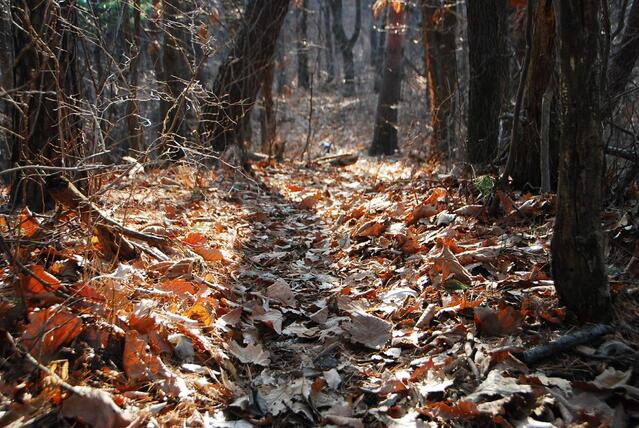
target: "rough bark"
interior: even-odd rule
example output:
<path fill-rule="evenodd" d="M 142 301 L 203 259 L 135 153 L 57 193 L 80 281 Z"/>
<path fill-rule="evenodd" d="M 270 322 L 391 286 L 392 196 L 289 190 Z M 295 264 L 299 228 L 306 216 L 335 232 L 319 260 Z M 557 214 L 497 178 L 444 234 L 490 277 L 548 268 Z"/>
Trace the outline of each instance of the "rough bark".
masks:
<path fill-rule="evenodd" d="M 522 124 L 521 137 L 511 151 L 512 159 L 512 166 L 509 172 L 514 189 L 522 189 L 537 188 L 541 185 L 540 152 L 543 120 L 542 103 L 544 95 L 548 90 L 552 91 L 553 81 L 552 77 L 555 64 L 555 16 L 551 0 L 540 0 L 537 5 L 534 20 L 534 29 L 532 39 L 530 65 L 527 78 L 525 107 L 527 120 Z M 556 178 L 558 145 L 555 138 L 549 138 L 549 165 L 551 169 L 550 176 Z M 553 137 L 556 133 L 549 133 Z"/>
<path fill-rule="evenodd" d="M 297 38 L 296 43 L 298 67 L 297 69 L 298 73 L 298 86 L 304 89 L 308 89 L 310 80 L 309 78 L 308 55 L 308 35 L 307 16 L 308 0 L 303 0 L 297 11 Z"/>
<path fill-rule="evenodd" d="M 334 44 L 331 22 L 330 9 L 327 3 L 321 2 L 321 6 L 322 19 L 324 26 L 324 44 L 325 48 L 324 51 L 325 55 L 326 73 L 327 73 L 326 82 L 331 83 L 335 77 L 335 67 Z"/>
<path fill-rule="evenodd" d="M 263 107 L 260 120 L 261 130 L 261 149 L 262 153 L 268 154 L 270 158 L 273 154 L 273 145 L 276 134 L 276 126 L 274 106 L 272 91 L 273 81 L 273 75 L 274 71 L 273 62 L 270 62 L 264 72 L 261 90 L 262 91 Z"/>
<path fill-rule="evenodd" d="M 610 101 L 607 113 L 612 112 L 622 96 L 630 80 L 631 73 L 639 57 L 639 0 L 634 0 L 628 14 L 627 21 L 623 31 L 622 39 L 617 50 L 611 56 L 608 69 L 608 90 Z"/>
<path fill-rule="evenodd" d="M 457 86 L 456 39 L 456 21 L 455 0 L 446 0 L 442 6 L 438 0 L 422 0 L 422 25 L 425 68 L 427 72 L 429 100 L 430 101 L 432 134 L 430 150 L 433 157 L 441 159 L 447 159 L 452 148 L 451 143 L 454 139 L 454 132 L 455 94 Z"/>
<path fill-rule="evenodd" d="M 356 18 L 353 33 L 349 39 L 344 32 L 342 13 L 343 9 L 342 0 L 329 0 L 329 4 L 332 12 L 332 26 L 334 35 L 342 56 L 343 68 L 344 92 L 344 96 L 353 96 L 355 92 L 355 73 L 353 49 L 358 38 L 361 28 L 361 0 L 355 0 Z"/>
<path fill-rule="evenodd" d="M 0 93 L 9 90 L 13 87 L 13 75 L 14 51 L 11 18 L 11 4 L 10 0 L 0 0 Z M 0 128 L 0 159 L 0 170 L 4 169 L 9 167 L 11 157 L 10 142 L 12 136 L 2 128 L 10 129 L 11 105 L 5 98 L 0 96 Z"/>
<path fill-rule="evenodd" d="M 611 317 L 611 302 L 603 251 L 604 243 L 601 223 L 602 185 L 604 158 L 600 113 L 600 75 L 601 65 L 597 49 L 592 48 L 598 44 L 599 30 L 598 16 L 600 1 L 596 0 L 563 0 L 554 3 L 557 22 L 560 72 L 561 116 L 560 156 L 557 209 L 552 245 L 552 271 L 557 291 L 561 301 L 583 321 L 605 321 Z"/>
<path fill-rule="evenodd" d="M 251 0 L 247 6 L 242 24 L 230 53 L 221 65 L 212 90 L 214 97 L 205 107 L 200 128 L 201 139 L 217 151 L 222 151 L 235 142 L 242 119 L 253 108 L 265 69 L 269 64 L 275 51 L 277 39 L 288 8 L 289 0 L 274 0 L 267 2 L 256 0 Z"/>
<path fill-rule="evenodd" d="M 506 21 L 502 18 L 506 12 L 506 0 L 496 0 L 491 2 L 473 1 L 466 1 L 467 11 L 470 79 L 468 100 L 469 106 L 466 148 L 468 161 L 475 164 L 486 164 L 492 161 L 496 154 L 498 146 L 499 120 L 502 96 L 505 84 L 503 77 L 506 62 L 504 53 L 505 39 L 505 30 L 500 24 Z"/>
<path fill-rule="evenodd" d="M 21 90 L 17 93 L 17 101 L 22 105 L 22 112 L 13 111 L 13 130 L 20 136 L 14 138 L 12 151 L 14 163 L 59 166 L 72 166 L 80 153 L 82 135 L 80 131 L 79 118 L 73 113 L 75 101 L 79 96 L 76 63 L 76 41 L 66 22 L 73 25 L 76 19 L 75 1 L 66 2 L 60 5 L 39 0 L 27 0 L 13 10 L 13 18 L 18 25 L 14 27 L 15 52 L 14 85 Z M 42 211 L 53 207 L 53 200 L 46 192 L 41 178 L 37 175 L 18 175 L 14 179 L 12 190 L 12 206 L 25 205 L 35 211 Z"/>
<path fill-rule="evenodd" d="M 384 70 L 381 89 L 378 98 L 373 141 L 369 149 L 369 155 L 391 155 L 398 149 L 397 129 L 398 123 L 398 106 L 401 90 L 401 74 L 402 54 L 404 35 L 404 30 L 405 9 L 402 7 L 400 12 L 395 11 L 394 7 L 390 7 L 388 13 L 387 35 Z"/>

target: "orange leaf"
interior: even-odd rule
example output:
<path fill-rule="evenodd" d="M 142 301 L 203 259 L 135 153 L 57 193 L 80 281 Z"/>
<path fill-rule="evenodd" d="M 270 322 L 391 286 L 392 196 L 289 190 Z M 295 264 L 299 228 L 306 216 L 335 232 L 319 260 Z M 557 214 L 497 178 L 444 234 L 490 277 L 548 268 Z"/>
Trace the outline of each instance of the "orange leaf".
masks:
<path fill-rule="evenodd" d="M 136 381 L 155 379 L 163 371 L 162 364 L 158 357 L 152 354 L 149 347 L 145 341 L 139 337 L 139 333 L 135 330 L 131 330 L 126 333 L 123 357 L 123 363 L 124 371 L 131 380 Z"/>
<path fill-rule="evenodd" d="M 61 307 L 57 305 L 49 308 L 31 312 L 29 315 L 29 323 L 26 327 L 22 335 L 22 343 L 28 351 L 35 355 L 50 356 L 61 346 L 69 343 L 83 331 L 83 324 L 80 318 L 71 314 Z"/>
<path fill-rule="evenodd" d="M 162 281 L 158 286 L 159 289 L 179 295 L 190 294 L 195 295 L 197 291 L 195 285 L 191 282 L 180 279 L 175 279 L 171 280 Z"/>
<path fill-rule="evenodd" d="M 318 202 L 318 200 L 316 196 L 314 194 L 303 199 L 298 205 L 299 209 L 303 209 L 308 210 L 313 209 Z"/>
<path fill-rule="evenodd" d="M 439 213 L 440 211 L 436 206 L 429 204 L 420 204 L 414 208 L 412 212 L 407 215 L 404 222 L 408 225 L 412 225 L 416 223 L 421 219 L 431 217 Z"/>
<path fill-rule="evenodd" d="M 376 237 L 380 236 L 387 226 L 383 223 L 379 222 L 375 220 L 373 220 L 366 223 L 359 227 L 355 233 L 355 237 Z"/>
<path fill-rule="evenodd" d="M 200 303 L 196 303 L 184 313 L 184 316 L 202 322 L 205 326 L 210 326 L 212 322 L 212 317 L 209 311 Z"/>
<path fill-rule="evenodd" d="M 55 277 L 46 271 L 42 265 L 29 265 L 28 268 L 36 277 L 26 273 L 20 274 L 22 287 L 25 292 L 34 294 L 38 294 L 55 290 L 60 288 L 60 281 Z"/>
<path fill-rule="evenodd" d="M 209 262 L 226 261 L 225 257 L 221 250 L 215 248 L 207 247 L 194 247 L 194 252 L 201 256 L 205 261 Z"/>
<path fill-rule="evenodd" d="M 521 314 L 511 306 L 505 306 L 498 311 L 485 307 L 476 307 L 474 310 L 474 320 L 478 329 L 483 335 L 490 336 L 502 336 L 510 334 L 518 328 L 522 320 Z"/>
<path fill-rule="evenodd" d="M 395 13 L 398 14 L 402 12 L 404 5 L 404 1 L 400 0 L 392 0 L 392 7 Z"/>
<path fill-rule="evenodd" d="M 40 225 L 39 221 L 35 218 L 27 207 L 24 207 L 20 214 L 20 228 L 21 232 L 24 237 L 29 238 L 33 237 L 40 229 Z"/>
<path fill-rule="evenodd" d="M 206 244 L 207 240 L 206 236 L 199 232 L 190 232 L 183 240 L 185 243 L 193 247 L 202 246 Z"/>

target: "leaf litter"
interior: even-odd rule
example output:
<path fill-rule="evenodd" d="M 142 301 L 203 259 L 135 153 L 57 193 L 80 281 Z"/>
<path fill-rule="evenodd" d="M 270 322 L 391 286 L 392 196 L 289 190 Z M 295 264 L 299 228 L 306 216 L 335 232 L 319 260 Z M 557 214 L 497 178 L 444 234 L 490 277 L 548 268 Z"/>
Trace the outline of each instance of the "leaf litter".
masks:
<path fill-rule="evenodd" d="M 437 426 L 441 425 L 554 426 L 630 426 L 639 421 L 637 373 L 636 307 L 622 302 L 617 321 L 627 327 L 596 341 L 530 366 L 521 361 L 523 351 L 570 333 L 571 322 L 557 300 L 549 273 L 549 244 L 554 202 L 552 198 L 498 194 L 503 216 L 490 217 L 483 203 L 484 193 L 473 180 L 425 170 L 416 173 L 409 165 L 363 159 L 347 167 L 260 162 L 253 168 L 262 186 L 250 179 L 178 166 L 128 178 L 104 194 L 100 202 L 129 227 L 170 238 L 170 246 L 153 247 L 139 241 L 140 253 L 134 260 L 109 258 L 91 231 L 56 224 L 58 241 L 45 247 L 30 245 L 28 239 L 53 231 L 29 211 L 2 218 L 2 233 L 28 238 L 16 254 L 26 261 L 24 270 L 2 262 L 0 307 L 7 316 L 0 328 L 17 336 L 19 346 L 48 370 L 67 366 L 64 380 L 76 387 L 77 394 L 47 385 L 46 377 L 24 364 L 6 344 L 0 347 L 4 360 L 0 373 L 0 424 L 41 423 L 60 417 L 92 426 L 317 426 Z M 20 320 L 15 289 L 24 295 L 27 317 Z M 609 233 L 616 237 L 627 224 L 610 219 Z M 631 286 L 613 282 L 613 293 L 630 296 Z"/>

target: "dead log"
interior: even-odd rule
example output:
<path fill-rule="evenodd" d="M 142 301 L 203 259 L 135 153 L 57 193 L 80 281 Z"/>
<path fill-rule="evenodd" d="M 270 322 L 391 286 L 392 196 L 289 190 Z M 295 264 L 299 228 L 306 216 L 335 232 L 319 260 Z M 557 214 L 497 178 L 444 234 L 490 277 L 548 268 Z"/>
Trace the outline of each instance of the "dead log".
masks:
<path fill-rule="evenodd" d="M 323 157 L 313 160 L 319 164 L 329 164 L 333 166 L 344 167 L 353 164 L 357 162 L 359 157 L 357 153 L 349 153 L 345 154 L 332 155 Z"/>
<path fill-rule="evenodd" d="M 529 365 L 535 364 L 547 358 L 560 353 L 563 353 L 577 346 L 594 341 L 602 336 L 613 332 L 614 328 L 608 324 L 596 324 L 576 331 L 567 335 L 561 337 L 549 343 L 537 346 L 524 352 L 518 356 L 523 362 Z"/>

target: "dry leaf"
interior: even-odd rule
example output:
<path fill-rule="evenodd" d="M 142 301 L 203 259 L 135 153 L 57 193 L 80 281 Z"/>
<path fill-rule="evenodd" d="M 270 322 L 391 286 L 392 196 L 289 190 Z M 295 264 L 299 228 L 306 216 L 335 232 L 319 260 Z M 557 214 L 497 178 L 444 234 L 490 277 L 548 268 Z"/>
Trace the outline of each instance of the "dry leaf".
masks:
<path fill-rule="evenodd" d="M 29 313 L 29 323 L 26 327 L 22 335 L 22 342 L 26 349 L 37 357 L 41 356 L 46 357 L 52 355 L 61 346 L 69 343 L 83 331 L 83 322 L 79 317 L 72 314 L 66 309 L 58 305 L 36 311 Z"/>
<path fill-rule="evenodd" d="M 24 291 L 33 294 L 38 294 L 52 291 L 60 288 L 60 282 L 57 278 L 46 271 L 42 265 L 28 265 L 27 267 L 35 276 L 25 273 L 20 273 L 21 285 Z"/>
<path fill-rule="evenodd" d="M 133 420 L 132 416 L 117 406 L 109 394 L 105 391 L 85 386 L 74 386 L 75 393 L 62 403 L 61 412 L 63 417 L 76 419 L 89 426 L 97 428 L 123 428 L 131 424 Z"/>
<path fill-rule="evenodd" d="M 281 278 L 276 280 L 273 284 L 268 287 L 266 293 L 267 297 L 278 301 L 287 306 L 295 307 L 297 303 L 295 295 L 286 281 Z"/>
<path fill-rule="evenodd" d="M 351 314 L 351 322 L 344 325 L 343 328 L 351 334 L 351 340 L 355 342 L 360 343 L 371 349 L 380 350 L 391 338 L 392 324 L 375 316 L 359 311 Z"/>
<path fill-rule="evenodd" d="M 232 341 L 229 345 L 229 351 L 243 363 L 250 363 L 268 367 L 270 363 L 270 355 L 268 351 L 263 349 L 261 345 L 259 344 L 252 345 L 250 344 L 245 347 L 240 346 L 237 342 Z"/>
<path fill-rule="evenodd" d="M 165 372 L 162 364 L 159 358 L 151 353 L 150 347 L 147 344 L 140 336 L 136 330 L 131 330 L 126 333 L 124 350 L 123 355 L 123 363 L 124 371 L 131 380 L 135 382 L 140 381 L 155 380 Z"/>
<path fill-rule="evenodd" d="M 476 307 L 474 310 L 474 320 L 477 327 L 481 334 L 487 336 L 498 336 L 509 335 L 519 328 L 522 320 L 521 314 L 511 306 L 505 306 L 497 311 L 487 307 Z"/>
<path fill-rule="evenodd" d="M 356 237 L 378 237 L 382 234 L 386 227 L 386 224 L 377 220 L 373 220 L 363 224 L 363 225 L 358 228 L 354 235 Z"/>
<path fill-rule="evenodd" d="M 427 204 L 420 204 L 412 210 L 412 212 L 407 215 L 404 221 L 408 225 L 412 225 L 416 223 L 423 218 L 428 218 L 433 216 L 439 213 L 440 211 L 435 205 Z"/>

